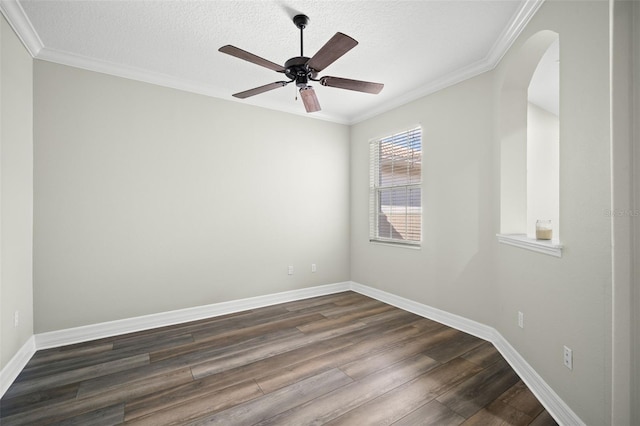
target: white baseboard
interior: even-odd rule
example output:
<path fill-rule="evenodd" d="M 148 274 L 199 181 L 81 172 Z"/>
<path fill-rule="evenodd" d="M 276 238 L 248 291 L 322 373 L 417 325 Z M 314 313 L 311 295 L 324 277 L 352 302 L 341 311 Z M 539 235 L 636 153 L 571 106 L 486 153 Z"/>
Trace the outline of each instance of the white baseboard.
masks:
<path fill-rule="evenodd" d="M 53 348 L 118 335 L 176 324 L 233 313 L 277 304 L 346 291 L 350 290 L 350 282 L 337 283 L 236 300 L 142 316 L 37 334 L 31 337 L 0 372 L 0 399 L 37 350 Z"/>
<path fill-rule="evenodd" d="M 29 339 L 12 359 L 0 372 L 0 397 L 4 394 L 34 353 L 38 350 L 56 347 L 165 326 L 207 318 L 293 301 L 351 290 L 468 333 L 492 343 L 554 418 L 561 425 L 581 425 L 585 424 L 562 400 L 496 329 L 481 323 L 356 282 L 343 282 L 213 304 L 108 322 L 37 334 Z"/>
<path fill-rule="evenodd" d="M 351 282 L 347 281 L 340 283 L 330 284 L 235 300 L 190 308 L 95 324 L 36 334 L 29 339 L 0 372 L 0 398 L 1 398 L 37 350 L 54 348 L 134 332 L 208 318 L 289 302 L 351 290 Z"/>
<path fill-rule="evenodd" d="M 509 343 L 500 333 L 494 330 L 495 336 L 492 342 L 496 348 L 502 355 L 516 372 L 531 391 L 558 423 L 560 425 L 584 426 L 585 424 L 555 392 L 538 374 L 526 361 Z"/>
<path fill-rule="evenodd" d="M 498 331 L 493 328 L 469 319 L 374 288 L 354 282 L 351 282 L 351 290 L 443 324 L 491 342 L 547 410 L 560 425 L 583 426 L 585 424 L 509 343 Z"/>
<path fill-rule="evenodd" d="M 350 282 L 342 282 L 260 296 L 171 311 L 114 321 L 37 334 L 35 337 L 37 350 L 56 347 L 155 328 L 224 315 L 267 306 L 350 290 Z"/>
<path fill-rule="evenodd" d="M 487 326 L 460 316 L 426 305 L 377 289 L 357 283 L 351 282 L 351 290 L 392 305 L 404 310 L 433 320 L 473 335 L 482 339 L 490 341 L 495 331 L 493 328 Z"/>
<path fill-rule="evenodd" d="M 31 336 L 0 372 L 0 396 L 1 398 L 27 364 L 36 351 L 35 337 Z"/>

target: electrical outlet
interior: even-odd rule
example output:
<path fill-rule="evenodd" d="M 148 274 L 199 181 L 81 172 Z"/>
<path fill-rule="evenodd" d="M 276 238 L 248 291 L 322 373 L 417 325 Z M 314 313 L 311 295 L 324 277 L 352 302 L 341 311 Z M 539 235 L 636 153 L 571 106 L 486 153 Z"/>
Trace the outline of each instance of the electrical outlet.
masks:
<path fill-rule="evenodd" d="M 289 267 L 288 265 L 288 275 L 293 275 L 294 273 L 294 267 L 290 265 Z"/>
<path fill-rule="evenodd" d="M 311 272 L 315 273 L 317 271 L 317 267 L 315 263 L 313 264 L 311 264 Z"/>
<path fill-rule="evenodd" d="M 520 328 L 524 328 L 524 316 L 523 312 L 519 311 L 518 314 L 518 325 Z"/>
<path fill-rule="evenodd" d="M 566 346 L 564 346 L 563 360 L 564 364 L 568 369 L 572 370 L 573 359 L 572 350 Z"/>
<path fill-rule="evenodd" d="M 18 327 L 19 325 L 19 311 L 15 311 L 14 314 L 14 327 Z"/>

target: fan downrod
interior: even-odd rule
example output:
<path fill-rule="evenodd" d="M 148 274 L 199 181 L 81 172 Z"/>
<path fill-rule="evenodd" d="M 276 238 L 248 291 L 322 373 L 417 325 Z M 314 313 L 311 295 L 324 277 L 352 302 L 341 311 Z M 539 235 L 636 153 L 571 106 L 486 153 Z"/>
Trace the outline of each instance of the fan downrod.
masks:
<path fill-rule="evenodd" d="M 311 71 L 306 64 L 310 58 L 304 56 L 303 41 L 303 31 L 309 23 L 309 17 L 303 14 L 299 14 L 293 17 L 293 21 L 296 27 L 300 29 L 300 56 L 289 59 L 285 64 L 285 73 L 292 81 L 296 80 L 296 85 L 301 88 L 307 87 L 309 78 L 315 78 L 317 74 Z"/>
<path fill-rule="evenodd" d="M 294 16 L 293 21 L 296 26 L 296 27 L 300 29 L 300 56 L 302 57 L 304 56 L 303 39 L 303 34 L 304 30 L 308 24 L 309 20 L 308 16 L 307 16 L 303 14 L 299 14 L 299 15 Z"/>

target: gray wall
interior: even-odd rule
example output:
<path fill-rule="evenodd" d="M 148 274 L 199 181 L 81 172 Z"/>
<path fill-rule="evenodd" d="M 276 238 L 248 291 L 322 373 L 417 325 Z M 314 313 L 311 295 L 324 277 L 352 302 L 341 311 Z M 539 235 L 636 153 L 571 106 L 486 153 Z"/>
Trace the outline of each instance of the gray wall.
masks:
<path fill-rule="evenodd" d="M 348 126 L 301 117 L 36 60 L 34 70 L 35 109 L 34 246 L 34 283 L 35 329 L 37 333 L 349 280 L 349 159 Z M 287 265 L 295 266 L 295 275 L 287 276 Z M 311 273 L 311 263 L 317 263 L 317 273 Z"/>
<path fill-rule="evenodd" d="M 632 421 L 640 425 L 640 268 L 639 261 L 640 253 L 640 218 L 636 217 L 634 224 L 634 252 L 635 266 L 632 267 L 634 274 L 632 278 L 632 302 L 631 315 L 632 347 L 631 357 L 632 363 Z M 634 106 L 632 118 L 634 122 L 632 144 L 634 152 L 633 188 L 634 192 L 634 211 L 640 211 L 640 118 L 640 62 L 640 4 L 633 2 L 633 17 L 632 46 L 633 52 L 632 85 L 635 89 L 634 98 Z"/>
<path fill-rule="evenodd" d="M 613 211 L 617 213 L 612 216 L 612 241 L 614 252 L 613 258 L 612 325 L 612 424 L 639 424 L 640 399 L 634 385 L 637 380 L 637 348 L 632 347 L 636 341 L 632 335 L 637 332 L 638 321 L 634 317 L 634 306 L 637 306 L 637 291 L 639 280 L 634 275 L 634 262 L 638 261 L 637 249 L 634 245 L 634 231 L 637 237 L 639 211 L 638 204 L 634 204 L 634 190 L 637 191 L 638 176 L 634 177 L 634 169 L 639 163 L 634 157 L 634 121 L 639 118 L 638 98 L 634 99 L 634 93 L 638 93 L 637 80 L 640 75 L 640 70 L 634 62 L 634 56 L 640 58 L 635 51 L 640 40 L 640 34 L 634 34 L 634 25 L 638 31 L 637 11 L 639 3 L 617 0 L 613 4 L 612 27 L 612 79 L 611 90 L 612 178 L 614 182 L 612 196 Z M 636 140 L 635 147 L 640 146 Z M 636 202 L 640 199 L 636 194 Z"/>
<path fill-rule="evenodd" d="M 352 127 L 351 140 L 351 210 L 352 280 L 488 324 L 492 324 L 494 312 L 490 308 L 495 298 L 492 256 L 487 248 L 495 244 L 495 230 L 491 225 L 495 214 L 492 187 L 492 74 L 486 73 Z M 423 129 L 423 241 L 421 250 L 369 243 L 368 224 L 369 190 L 368 145 L 370 140 L 410 127 L 420 123 Z"/>
<path fill-rule="evenodd" d="M 611 323 L 611 220 L 604 213 L 611 204 L 611 185 L 609 119 L 609 19 L 607 2 L 562 2 L 546 1 L 495 70 L 464 82 L 352 127 L 351 152 L 352 280 L 490 325 L 497 329 L 587 424 L 606 424 L 610 423 Z M 561 55 L 560 96 L 560 217 L 561 239 L 566 248 L 561 259 L 497 243 L 495 234 L 500 232 L 500 171 L 499 96 L 509 65 L 525 41 L 540 30 L 552 30 L 560 34 Z M 421 250 L 410 250 L 369 243 L 367 231 L 368 193 L 368 140 L 416 123 L 423 125 L 424 188 L 424 242 Z M 562 363 L 563 344 L 574 350 L 574 366 L 571 372 Z M 517 311 L 525 313 L 525 329 L 517 327 Z"/>
<path fill-rule="evenodd" d="M 0 200 L 0 369 L 4 367 L 15 354 L 33 334 L 32 252 L 33 186 L 33 121 L 32 58 L 4 18 L 0 15 Z M 14 314 L 19 311 L 19 326 L 14 328 Z"/>
<path fill-rule="evenodd" d="M 501 245 L 497 247 L 497 298 L 495 326 L 575 412 L 588 424 L 606 424 L 610 423 L 611 361 L 611 303 L 612 277 L 611 218 L 605 214 L 611 206 L 611 148 L 609 114 L 609 6 L 607 2 L 568 2 L 559 1 L 545 3 L 496 70 L 497 79 L 503 78 L 515 53 L 525 40 L 541 30 L 554 30 L 560 36 L 560 217 L 561 241 L 565 246 L 563 257 L 559 259 Z M 562 362 L 563 344 L 573 349 L 574 364 L 572 371 L 565 368 Z M 519 310 L 524 312 L 527 324 L 524 330 L 517 327 L 515 318 Z"/>

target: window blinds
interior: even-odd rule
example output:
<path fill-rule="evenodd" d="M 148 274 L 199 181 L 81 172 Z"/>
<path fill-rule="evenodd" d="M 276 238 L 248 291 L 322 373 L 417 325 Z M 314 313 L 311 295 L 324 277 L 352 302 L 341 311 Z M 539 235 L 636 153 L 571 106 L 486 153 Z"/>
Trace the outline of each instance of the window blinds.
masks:
<path fill-rule="evenodd" d="M 375 140 L 370 143 L 370 206 L 369 210 L 370 230 L 370 240 L 417 245 L 421 240 L 422 210 L 421 195 L 421 167 L 422 151 L 421 146 L 422 130 L 419 126 L 410 130 Z"/>

